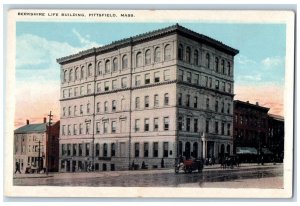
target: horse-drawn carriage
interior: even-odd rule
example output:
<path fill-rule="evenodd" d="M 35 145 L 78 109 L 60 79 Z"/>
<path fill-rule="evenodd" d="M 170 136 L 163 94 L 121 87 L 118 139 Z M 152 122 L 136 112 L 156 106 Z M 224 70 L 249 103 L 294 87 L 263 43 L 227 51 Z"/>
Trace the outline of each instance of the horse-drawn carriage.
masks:
<path fill-rule="evenodd" d="M 189 160 L 177 161 L 175 165 L 175 173 L 179 173 L 180 171 L 184 171 L 186 173 L 192 173 L 193 171 L 197 171 L 198 173 L 202 172 L 203 168 L 203 161 L 200 159 L 195 159 L 193 160 Z"/>

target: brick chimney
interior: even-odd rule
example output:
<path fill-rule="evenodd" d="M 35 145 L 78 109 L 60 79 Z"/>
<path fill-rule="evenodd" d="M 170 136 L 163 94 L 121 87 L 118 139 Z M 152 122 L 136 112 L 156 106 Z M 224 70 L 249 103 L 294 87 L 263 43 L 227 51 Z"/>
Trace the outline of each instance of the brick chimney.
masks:
<path fill-rule="evenodd" d="M 26 125 L 29 125 L 29 120 L 27 118 L 26 122 Z"/>
<path fill-rule="evenodd" d="M 46 123 L 47 121 L 46 117 L 43 118 L 43 123 Z"/>

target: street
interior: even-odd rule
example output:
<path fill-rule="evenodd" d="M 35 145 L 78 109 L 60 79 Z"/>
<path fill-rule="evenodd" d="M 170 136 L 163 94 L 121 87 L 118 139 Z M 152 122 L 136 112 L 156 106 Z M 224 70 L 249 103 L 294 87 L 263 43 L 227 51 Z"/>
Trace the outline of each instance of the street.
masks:
<path fill-rule="evenodd" d="M 283 188 L 283 164 L 267 164 L 263 165 L 251 164 L 244 164 L 239 167 L 235 167 L 232 169 L 224 169 L 220 168 L 220 165 L 206 166 L 205 167 L 202 173 L 184 174 L 186 173 L 175 174 L 173 169 L 140 170 L 132 171 L 115 171 L 83 173 L 57 173 L 49 174 L 49 176 L 37 174 L 28 174 L 14 175 L 14 185 L 21 186 L 80 186 L 103 187 L 176 187 L 180 187 L 227 188 Z"/>

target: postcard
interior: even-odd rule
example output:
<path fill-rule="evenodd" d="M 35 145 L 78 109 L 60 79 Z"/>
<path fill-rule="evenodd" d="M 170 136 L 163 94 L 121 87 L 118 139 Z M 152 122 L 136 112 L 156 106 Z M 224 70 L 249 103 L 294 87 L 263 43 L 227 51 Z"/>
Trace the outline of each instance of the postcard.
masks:
<path fill-rule="evenodd" d="M 48 10 L 13 9 L 8 12 L 6 35 L 7 50 L 5 112 L 6 121 L 5 136 L 5 196 L 16 197 L 112 197 L 249 198 L 290 198 L 293 194 L 293 147 L 294 15 L 293 11 L 163 10 Z"/>

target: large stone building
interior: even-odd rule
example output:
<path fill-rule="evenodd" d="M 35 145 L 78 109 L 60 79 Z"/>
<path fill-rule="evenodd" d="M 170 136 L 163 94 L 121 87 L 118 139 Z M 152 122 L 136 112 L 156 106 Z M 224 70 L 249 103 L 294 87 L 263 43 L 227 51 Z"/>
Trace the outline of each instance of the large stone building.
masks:
<path fill-rule="evenodd" d="M 268 130 L 269 146 L 270 150 L 274 153 L 275 158 L 279 161 L 283 161 L 284 153 L 284 119 L 282 116 L 271 114 L 269 114 L 268 119 Z"/>
<path fill-rule="evenodd" d="M 26 168 L 38 170 L 46 170 L 47 166 L 47 156 L 48 158 L 49 171 L 53 172 L 58 171 L 59 155 L 59 133 L 60 125 L 59 121 L 51 126 L 50 138 L 48 137 L 49 133 L 49 127 L 45 117 L 43 123 L 35 124 L 30 124 L 28 119 L 25 125 L 19 128 L 14 131 L 14 167 L 17 161 L 20 165 L 21 172 L 25 174 Z M 48 153 L 46 146 L 48 142 Z"/>
<path fill-rule="evenodd" d="M 114 170 L 127 169 L 132 163 L 141 165 L 143 161 L 150 168 L 161 167 L 162 159 L 166 168 L 174 165 L 174 159 L 180 155 L 187 157 L 217 157 L 221 152 L 221 148 L 226 148 L 228 152 L 232 154 L 233 144 L 232 130 L 233 118 L 233 83 L 234 57 L 239 51 L 218 41 L 185 28 L 177 24 L 172 26 L 114 42 L 108 45 L 83 51 L 57 60 L 61 67 L 61 125 L 60 148 L 60 171 L 79 171 L 86 170 L 89 165 L 94 165 L 95 170 Z"/>

